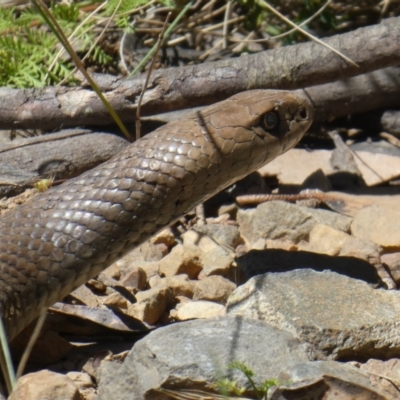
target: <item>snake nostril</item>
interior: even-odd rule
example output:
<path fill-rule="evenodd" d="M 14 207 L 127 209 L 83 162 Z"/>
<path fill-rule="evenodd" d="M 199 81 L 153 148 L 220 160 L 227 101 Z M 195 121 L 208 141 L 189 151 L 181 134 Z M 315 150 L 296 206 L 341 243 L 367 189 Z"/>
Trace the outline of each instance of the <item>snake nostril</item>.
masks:
<path fill-rule="evenodd" d="M 307 111 L 304 107 L 300 107 L 299 112 L 299 116 L 303 119 L 307 119 L 308 115 Z"/>

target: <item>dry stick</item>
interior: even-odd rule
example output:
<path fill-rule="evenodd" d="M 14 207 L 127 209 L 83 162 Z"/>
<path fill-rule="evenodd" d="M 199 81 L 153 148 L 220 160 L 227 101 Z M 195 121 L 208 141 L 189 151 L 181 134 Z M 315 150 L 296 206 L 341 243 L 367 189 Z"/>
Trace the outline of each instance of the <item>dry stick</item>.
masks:
<path fill-rule="evenodd" d="M 315 112 L 314 121 L 329 121 L 339 117 L 353 114 L 366 112 L 380 108 L 395 108 L 400 107 L 400 68 L 389 67 L 366 74 L 354 77 L 350 79 L 309 87 L 304 89 L 308 96 L 311 98 L 314 105 Z"/>
<path fill-rule="evenodd" d="M 385 132 L 381 132 L 379 136 L 386 140 L 391 144 L 395 146 L 400 148 L 400 141 L 398 138 L 391 134 Z"/>
<path fill-rule="evenodd" d="M 143 24 L 142 23 L 150 25 L 156 25 L 160 27 L 161 27 L 165 24 L 161 21 L 148 19 L 140 19 L 140 18 L 135 21 L 139 24 Z"/>
<path fill-rule="evenodd" d="M 11 357 L 10 349 L 8 345 L 8 342 L 2 318 L 0 318 L 0 341 L 1 345 L 0 358 L 0 364 L 4 379 L 7 387 L 8 393 L 12 392 L 16 386 L 16 378 Z"/>
<path fill-rule="evenodd" d="M 204 33 L 209 33 L 214 30 L 218 29 L 222 27 L 224 28 L 227 25 L 233 24 L 244 20 L 247 18 L 244 16 L 238 16 L 240 17 L 236 17 L 230 20 L 225 21 L 220 23 L 215 24 L 206 28 L 200 29 L 199 28 L 199 32 Z M 222 36 L 224 35 L 223 33 Z"/>
<path fill-rule="evenodd" d="M 140 139 L 141 135 L 141 126 L 140 113 L 141 103 L 145 92 L 147 88 L 151 73 L 154 67 L 155 60 L 159 50 L 164 37 L 165 30 L 170 18 L 172 13 L 170 11 L 167 15 L 163 28 L 158 38 L 157 44 L 148 73 L 141 93 L 139 98 L 137 107 L 136 112 L 136 140 Z"/>
<path fill-rule="evenodd" d="M 86 33 L 88 31 L 93 29 L 92 25 L 88 28 L 82 33 L 76 37 L 75 36 L 78 32 L 80 28 L 84 26 L 87 21 L 88 21 L 97 13 L 108 3 L 104 2 L 94 10 L 85 18 L 81 22 L 75 29 L 72 33 L 68 38 L 68 41 L 72 44 L 73 44 L 79 39 L 81 35 Z M 62 55 L 66 53 L 65 47 L 61 47 L 61 48 L 48 68 L 50 72 L 54 67 L 56 63 Z M 70 73 L 70 74 L 59 83 L 59 85 L 66 81 L 73 72 Z M 49 73 L 47 73 L 44 79 L 47 80 L 48 74 Z M 74 72 L 76 69 L 75 67 Z"/>
<path fill-rule="evenodd" d="M 308 24 L 309 23 L 322 13 L 328 6 L 331 2 L 331 0 L 328 0 L 317 12 L 304 21 L 297 26 L 300 27 L 301 27 Z M 297 28 L 293 28 L 293 29 L 273 37 L 271 39 L 275 40 L 280 39 L 281 39 L 298 30 Z"/>
<path fill-rule="evenodd" d="M 325 48 L 313 42 L 303 43 L 226 60 L 154 71 L 151 78 L 151 94 L 143 98 L 140 115 L 152 115 L 169 111 L 207 105 L 246 90 L 266 88 L 275 88 L 291 90 L 306 87 L 321 100 L 314 104 L 318 111 L 315 118 L 319 120 L 373 109 L 377 107 L 393 106 L 399 103 L 398 91 L 400 86 L 399 70 L 387 67 L 400 64 L 400 18 L 387 18 L 380 24 L 324 39 L 327 43 L 351 55 L 360 67 L 353 67 Z M 0 129 L 36 128 L 53 130 L 62 125 L 66 127 L 88 125 L 102 125 L 112 123 L 112 119 L 104 111 L 103 106 L 86 84 L 86 87 L 72 88 L 16 89 L 0 88 Z M 141 75 L 132 79 L 117 78 L 112 76 L 95 74 L 96 80 L 121 117 L 128 123 L 134 123 L 136 106 L 135 101 L 142 91 L 145 75 Z M 381 68 L 386 69 L 356 78 L 347 78 Z M 326 86 L 314 87 L 332 81 L 336 82 Z M 361 81 L 368 89 L 362 89 Z"/>
<path fill-rule="evenodd" d="M 331 46 L 327 45 L 326 43 L 312 35 L 297 25 L 280 13 L 266 2 L 263 0 L 257 0 L 260 5 L 276 15 L 280 18 L 285 22 L 297 30 L 302 33 L 310 39 L 326 47 L 352 65 L 358 67 L 357 63 L 352 60 Z"/>
<path fill-rule="evenodd" d="M 107 22 L 103 29 L 85 55 L 82 60 L 82 62 L 86 60 L 90 55 L 95 47 L 103 37 L 109 26 L 114 20 L 115 16 L 116 16 L 117 12 L 121 6 L 123 0 L 119 0 L 119 1 L 115 9 L 110 17 L 109 17 Z M 78 68 L 75 68 L 74 72 L 76 72 Z"/>
<path fill-rule="evenodd" d="M 40 333 L 46 318 L 46 309 L 45 307 L 37 320 L 35 327 L 30 337 L 25 349 L 18 366 L 16 377 L 18 379 L 21 377 L 24 370 L 29 357 L 32 351 L 34 345 Z"/>
<path fill-rule="evenodd" d="M 349 151 L 352 154 L 354 163 L 354 158 L 356 158 L 372 173 L 382 182 L 384 181 L 384 178 L 374 169 L 358 155 L 355 151 L 351 150 L 347 144 L 343 142 L 343 141 L 337 131 L 330 131 L 332 132 L 327 132 L 327 135 L 331 138 L 334 143 L 336 148 L 339 149 L 342 147 L 342 151 L 345 150 Z M 356 166 L 358 173 L 359 173 L 358 167 Z"/>
<path fill-rule="evenodd" d="M 55 18 L 49 10 L 43 0 L 32 0 L 32 1 L 47 24 L 52 28 L 52 31 L 62 45 L 68 52 L 73 61 L 87 80 L 110 114 L 117 125 L 129 141 L 130 135 L 118 115 L 111 106 L 95 82 L 85 69 L 83 64 L 72 47 Z"/>
<path fill-rule="evenodd" d="M 232 37 L 228 37 L 231 42 L 242 42 L 259 43 L 268 42 L 272 40 L 282 39 L 283 38 L 287 36 L 296 31 L 297 31 L 297 28 L 293 28 L 288 31 L 278 35 L 262 39 L 237 39 Z M 306 25 L 312 21 L 324 11 L 331 2 L 331 0 L 328 0 L 320 9 L 307 19 L 300 23 L 297 27 L 301 27 L 305 25 Z"/>
<path fill-rule="evenodd" d="M 167 46 L 170 47 L 174 46 L 182 42 L 188 41 L 187 37 L 185 36 L 181 36 L 174 39 L 170 40 L 166 42 Z"/>
<path fill-rule="evenodd" d="M 120 17 L 128 15 L 132 15 L 138 13 L 147 8 L 149 8 L 157 2 L 157 0 L 151 0 L 146 4 L 142 6 L 135 8 L 129 11 L 127 11 L 117 15 L 117 17 Z"/>
<path fill-rule="evenodd" d="M 383 16 L 386 12 L 390 4 L 391 0 L 384 0 L 383 3 L 383 5 L 381 11 L 381 18 L 382 20 Z"/>
<path fill-rule="evenodd" d="M 166 31 L 164 36 L 168 36 L 180 21 L 188 10 L 190 9 L 192 4 L 194 0 L 190 0 L 180 12 L 176 18 L 174 20 Z M 138 72 L 146 65 L 148 60 L 152 57 L 156 49 L 156 46 L 153 46 L 153 47 L 140 62 L 129 75 L 129 79 L 130 78 Z"/>
<path fill-rule="evenodd" d="M 156 390 L 157 392 L 165 394 L 176 400 L 253 400 L 246 397 L 229 396 L 206 392 L 201 390 L 189 390 L 191 389 L 183 390 L 173 390 L 161 388 Z"/>
<path fill-rule="evenodd" d="M 196 16 L 189 18 L 190 23 L 189 21 L 188 27 L 189 29 L 195 27 L 193 26 L 199 25 L 220 14 L 224 12 L 227 7 L 227 3 L 221 7 L 220 8 L 209 13 L 204 16 L 200 17 Z"/>
<path fill-rule="evenodd" d="M 129 72 L 128 67 L 125 61 L 124 54 L 125 40 L 128 34 L 128 32 L 124 32 L 120 42 L 119 51 L 120 61 L 122 64 L 123 68 L 124 68 L 126 73 L 128 73 Z"/>
<path fill-rule="evenodd" d="M 235 198 L 236 203 L 240 206 L 257 205 L 265 202 L 278 200 L 290 202 L 294 203 L 295 202 L 301 200 L 316 199 L 321 201 L 323 194 L 317 191 L 313 191 L 311 192 L 307 192 L 296 194 L 258 194 L 240 195 Z"/>
<path fill-rule="evenodd" d="M 224 39 L 223 38 L 219 40 L 213 45 L 213 46 L 198 57 L 199 60 L 201 61 L 207 58 L 212 52 L 223 44 Z"/>
<path fill-rule="evenodd" d="M 400 392 L 400 388 L 399 390 L 400 385 L 400 381 L 394 379 L 385 375 L 376 373 L 369 371 L 365 370 L 363 371 L 370 375 L 376 376 L 380 378 L 384 379 L 388 381 L 394 386 L 395 386 L 396 390 Z"/>

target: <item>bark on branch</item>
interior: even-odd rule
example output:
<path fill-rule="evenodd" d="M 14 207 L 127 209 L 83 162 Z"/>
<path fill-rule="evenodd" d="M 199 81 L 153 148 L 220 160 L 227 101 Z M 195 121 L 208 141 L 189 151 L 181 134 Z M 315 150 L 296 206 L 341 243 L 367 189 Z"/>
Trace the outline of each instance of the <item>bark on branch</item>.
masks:
<path fill-rule="evenodd" d="M 347 78 L 386 67 L 400 64 L 400 18 L 385 19 L 381 24 L 359 29 L 355 31 L 325 39 L 324 41 L 349 57 L 358 64 L 359 68 L 349 65 L 338 56 L 320 45 L 312 42 L 281 48 L 243 57 L 204 64 L 156 71 L 152 76 L 142 104 L 142 115 L 148 115 L 208 104 L 221 100 L 241 91 L 258 88 L 270 88 L 293 89 L 321 84 Z M 104 125 L 112 122 L 107 112 L 95 94 L 89 88 L 57 88 L 50 87 L 43 89 L 21 90 L 0 88 L 0 129 L 27 128 L 55 129 L 61 127 L 89 125 Z M 144 81 L 144 75 L 130 80 L 101 75 L 97 75 L 96 79 L 114 108 L 125 122 L 134 122 L 135 118 L 136 103 Z"/>

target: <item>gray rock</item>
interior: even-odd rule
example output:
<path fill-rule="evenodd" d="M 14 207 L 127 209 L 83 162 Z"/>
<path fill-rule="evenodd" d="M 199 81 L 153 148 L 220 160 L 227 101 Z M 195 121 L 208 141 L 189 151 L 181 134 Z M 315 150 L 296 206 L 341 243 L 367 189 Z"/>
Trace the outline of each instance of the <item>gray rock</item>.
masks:
<path fill-rule="evenodd" d="M 340 275 L 329 271 L 319 272 L 308 269 L 279 273 L 270 273 L 253 278 L 232 293 L 227 303 L 228 315 L 235 315 L 262 320 L 272 325 L 297 335 L 301 340 L 312 345 L 315 350 L 314 359 L 357 359 L 371 357 L 392 357 L 400 355 L 400 292 L 372 289 L 367 283 Z"/>
<path fill-rule="evenodd" d="M 322 223 L 340 231 L 348 232 L 351 224 L 351 218 L 326 210 L 319 210 L 302 207 L 281 201 L 274 201 L 261 204 L 255 209 L 239 209 L 237 216 L 237 220 L 241 234 L 251 245 L 261 238 L 264 239 L 274 239 L 287 238 L 296 243 L 302 240 L 307 240 L 310 231 L 317 224 Z"/>
<path fill-rule="evenodd" d="M 168 326 L 154 331 L 143 339 L 137 342 L 121 366 L 113 363 L 106 363 L 102 368 L 99 386 L 99 400 L 120 399 L 118 400 L 167 399 L 163 395 L 153 390 L 164 386 L 173 389 L 198 389 L 213 392 L 213 385 L 219 379 L 227 376 L 237 381 L 239 386 L 248 386 L 247 380 L 240 371 L 227 371 L 228 363 L 237 360 L 243 362 L 255 372 L 257 382 L 274 377 L 289 364 L 309 360 L 308 346 L 300 344 L 291 334 L 272 327 L 262 322 L 233 317 L 220 319 L 198 320 L 185 322 Z"/>
<path fill-rule="evenodd" d="M 352 222 L 352 218 L 348 216 L 340 214 L 336 212 L 331 211 L 322 209 L 317 209 L 300 207 L 304 210 L 303 211 L 307 213 L 314 218 L 317 222 L 317 224 L 323 224 L 331 227 L 337 230 L 342 231 L 347 233 L 350 231 L 350 227 Z"/>
<path fill-rule="evenodd" d="M 241 240 L 239 231 L 237 226 L 224 224 L 206 224 L 208 225 L 195 226 L 194 230 L 200 233 L 208 235 L 219 243 L 223 245 L 229 246 L 229 247 L 234 249 L 239 245 Z"/>
<path fill-rule="evenodd" d="M 337 399 L 349 400 L 354 399 L 365 400 L 369 399 L 382 400 L 396 399 L 388 394 L 372 386 L 367 374 L 352 366 L 331 361 L 317 361 L 315 362 L 305 362 L 292 365 L 284 369 L 277 377 L 279 383 L 287 383 L 279 387 L 274 387 L 269 394 L 269 400 L 285 400 L 289 399 L 304 400 L 322 398 L 325 400 L 339 400 Z"/>
<path fill-rule="evenodd" d="M 229 296 L 237 286 L 234 283 L 220 276 L 209 276 L 211 277 L 206 277 L 198 282 L 195 286 L 193 297 L 194 300 L 205 300 L 217 302 L 223 304 L 225 304 Z"/>
<path fill-rule="evenodd" d="M 202 270 L 197 278 L 201 280 L 204 276 L 217 275 L 221 275 L 226 276 L 228 273 L 232 265 L 235 258 L 235 254 L 233 250 L 226 246 L 220 244 L 214 239 L 211 236 L 200 233 L 195 230 L 186 231 L 182 236 L 184 249 L 188 246 L 198 249 L 199 253 L 200 262 L 202 266 Z"/>

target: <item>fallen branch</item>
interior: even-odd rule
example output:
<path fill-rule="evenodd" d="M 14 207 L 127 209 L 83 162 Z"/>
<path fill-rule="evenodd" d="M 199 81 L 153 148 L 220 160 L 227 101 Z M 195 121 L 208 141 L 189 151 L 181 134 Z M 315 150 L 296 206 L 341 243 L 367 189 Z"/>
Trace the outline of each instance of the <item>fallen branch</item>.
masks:
<path fill-rule="evenodd" d="M 235 93 L 256 88 L 270 88 L 293 89 L 321 84 L 343 79 L 400 63 L 400 18 L 389 18 L 380 24 L 324 39 L 326 43 L 352 58 L 359 65 L 359 69 L 348 64 L 335 54 L 315 43 L 309 42 L 259 53 L 238 58 L 192 66 L 159 70 L 154 73 L 144 96 L 141 108 L 142 116 L 213 103 L 230 96 Z M 94 92 L 85 87 L 77 88 L 57 88 L 49 87 L 44 89 L 21 90 L 4 88 L 0 89 L 0 129 L 21 128 L 55 129 L 62 126 L 102 125 L 112 123 L 111 118 Z M 145 79 L 143 75 L 131 80 L 102 75 L 95 75 L 96 81 L 119 116 L 127 123 L 135 121 L 135 114 L 138 98 Z"/>

